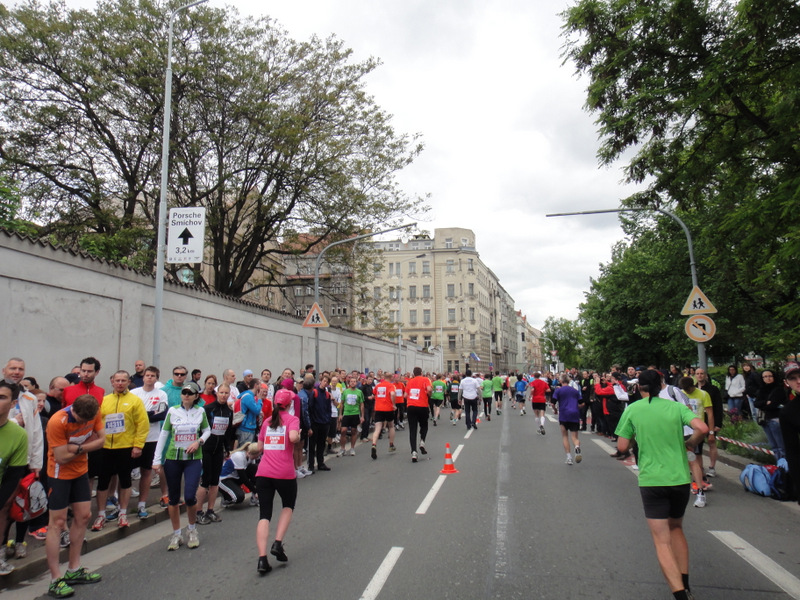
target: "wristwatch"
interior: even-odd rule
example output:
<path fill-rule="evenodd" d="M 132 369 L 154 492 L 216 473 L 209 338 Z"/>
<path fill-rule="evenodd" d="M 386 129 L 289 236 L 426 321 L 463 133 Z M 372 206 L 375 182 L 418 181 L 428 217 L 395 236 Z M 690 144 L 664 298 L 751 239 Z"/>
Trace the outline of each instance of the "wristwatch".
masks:
<path fill-rule="evenodd" d="M 77 455 L 79 455 L 83 453 L 83 448 L 81 444 L 77 444 L 76 456 Z"/>

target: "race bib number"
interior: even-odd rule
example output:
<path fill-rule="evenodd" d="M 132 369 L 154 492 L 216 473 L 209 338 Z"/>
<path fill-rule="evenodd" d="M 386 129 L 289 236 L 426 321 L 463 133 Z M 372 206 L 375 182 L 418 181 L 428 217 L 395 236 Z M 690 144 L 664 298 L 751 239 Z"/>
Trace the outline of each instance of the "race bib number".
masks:
<path fill-rule="evenodd" d="M 409 399 L 414 400 L 418 400 L 420 397 L 420 391 L 421 390 L 413 388 L 409 390 Z"/>
<path fill-rule="evenodd" d="M 385 398 L 386 396 L 386 391 L 387 391 L 385 387 L 380 387 L 376 388 L 375 393 L 376 398 Z"/>
<path fill-rule="evenodd" d="M 402 398 L 403 394 L 403 390 L 401 389 L 397 389 L 395 393 L 396 397 Z"/>
<path fill-rule="evenodd" d="M 277 428 L 267 428 L 265 433 L 264 444 L 264 450 L 284 450 L 286 447 L 286 429 L 284 425 Z"/>
<path fill-rule="evenodd" d="M 444 389 L 443 386 L 437 386 L 436 388 L 436 392 L 439 393 L 443 393 Z"/>
<path fill-rule="evenodd" d="M 459 385 L 457 384 L 452 384 L 451 387 L 451 392 L 458 392 L 459 388 Z"/>
<path fill-rule="evenodd" d="M 186 425 L 179 425 L 175 427 L 174 438 L 175 447 L 186 449 L 198 439 L 197 432 L 197 426 L 192 424 L 188 424 Z"/>
<path fill-rule="evenodd" d="M 125 419 L 123 413 L 112 413 L 105 416 L 105 426 L 106 434 L 117 434 L 125 431 Z"/>
<path fill-rule="evenodd" d="M 358 396 L 354 394 L 348 394 L 346 397 L 346 403 L 351 406 L 356 405 L 358 400 Z"/>
<path fill-rule="evenodd" d="M 221 436 L 224 435 L 228 427 L 229 419 L 225 417 L 214 417 L 211 429 L 212 436 L 213 435 Z"/>

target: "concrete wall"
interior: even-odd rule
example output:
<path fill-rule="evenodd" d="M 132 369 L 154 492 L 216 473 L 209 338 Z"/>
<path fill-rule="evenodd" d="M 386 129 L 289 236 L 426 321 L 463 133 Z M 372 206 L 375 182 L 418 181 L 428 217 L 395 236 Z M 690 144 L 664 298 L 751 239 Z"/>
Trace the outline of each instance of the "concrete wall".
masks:
<path fill-rule="evenodd" d="M 13 235 L 0 229 L 0 317 L 4 326 L 0 335 L 0 363 L 16 355 L 26 360 L 26 373 L 35 376 L 44 387 L 54 375 L 64 375 L 85 356 L 96 356 L 103 366 L 97 383 L 109 390 L 109 376 L 118 369 L 132 370 L 136 358 L 149 363 L 153 344 L 154 278 L 128 269 Z M 169 281 L 165 283 L 161 354 L 162 381 L 169 379 L 172 367 L 180 364 L 220 376 L 224 369 L 233 368 L 239 376 L 246 367 L 257 373 L 267 367 L 276 375 L 287 366 L 298 372 L 306 363 L 315 363 L 314 329 L 302 327 L 302 319 Z M 341 329 L 325 328 L 320 330 L 320 366 L 324 369 L 336 367 L 361 370 L 393 369 L 397 361 L 397 345 Z M 401 359 L 403 372 L 419 365 L 426 371 L 441 370 L 441 354 L 428 354 L 404 347 Z"/>

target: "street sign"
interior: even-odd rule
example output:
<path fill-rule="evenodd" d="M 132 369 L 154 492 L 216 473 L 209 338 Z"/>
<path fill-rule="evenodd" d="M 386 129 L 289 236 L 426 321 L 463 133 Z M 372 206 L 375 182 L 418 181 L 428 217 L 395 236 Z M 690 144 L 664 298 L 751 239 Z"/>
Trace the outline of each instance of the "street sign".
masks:
<path fill-rule="evenodd" d="M 328 327 L 330 326 L 319 305 L 315 302 L 311 308 L 303 324 L 303 327 Z"/>
<path fill-rule="evenodd" d="M 199 263 L 203 262 L 204 247 L 205 207 L 190 207 L 188 208 L 173 208 L 169 210 L 168 224 L 167 263 Z"/>
<path fill-rule="evenodd" d="M 681 312 L 682 315 L 695 315 L 716 313 L 717 310 L 704 293 L 700 289 L 698 286 L 694 286 Z"/>
<path fill-rule="evenodd" d="M 716 326 L 711 317 L 704 315 L 696 315 L 691 317 L 686 321 L 685 328 L 685 332 L 690 339 L 696 342 L 706 342 L 713 338 L 716 332 Z"/>

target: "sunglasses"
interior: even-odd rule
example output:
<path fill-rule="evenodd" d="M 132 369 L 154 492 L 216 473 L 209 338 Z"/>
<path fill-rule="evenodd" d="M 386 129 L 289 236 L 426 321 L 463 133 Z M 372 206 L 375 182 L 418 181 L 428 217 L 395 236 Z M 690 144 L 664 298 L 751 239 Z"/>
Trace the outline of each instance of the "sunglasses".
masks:
<path fill-rule="evenodd" d="M 173 372 L 173 376 L 185 376 L 188 374 L 185 372 Z"/>
<path fill-rule="evenodd" d="M 181 393 L 181 395 L 196 395 L 196 392 L 194 392 L 190 390 L 182 390 Z"/>

